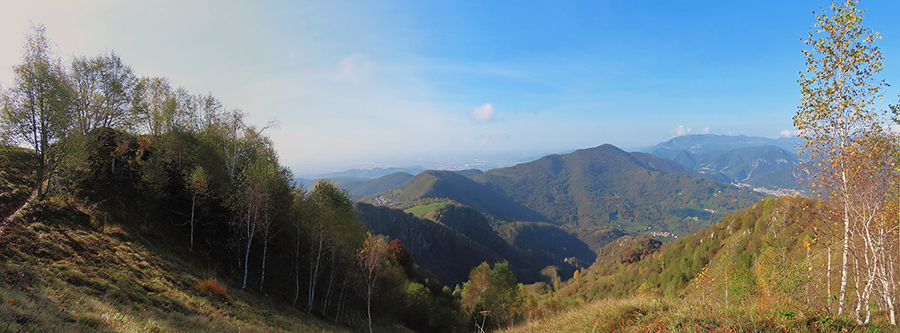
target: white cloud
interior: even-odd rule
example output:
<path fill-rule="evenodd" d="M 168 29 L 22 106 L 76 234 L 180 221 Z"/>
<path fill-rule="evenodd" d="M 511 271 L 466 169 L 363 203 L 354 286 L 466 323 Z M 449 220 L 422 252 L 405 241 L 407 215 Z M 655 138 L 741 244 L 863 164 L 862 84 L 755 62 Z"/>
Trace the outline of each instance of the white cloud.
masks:
<path fill-rule="evenodd" d="M 799 135 L 801 131 L 797 130 L 782 130 L 780 133 L 780 137 L 794 137 Z"/>
<path fill-rule="evenodd" d="M 711 128 L 707 127 L 703 129 L 700 133 L 701 134 L 709 134 L 709 129 Z"/>
<path fill-rule="evenodd" d="M 470 116 L 475 120 L 482 122 L 486 122 L 491 121 L 493 116 L 495 112 L 494 107 L 491 103 L 487 103 L 471 111 Z"/>
<path fill-rule="evenodd" d="M 670 133 L 674 134 L 676 136 L 682 136 L 690 134 L 692 130 L 691 128 L 685 128 L 685 125 L 681 125 Z"/>

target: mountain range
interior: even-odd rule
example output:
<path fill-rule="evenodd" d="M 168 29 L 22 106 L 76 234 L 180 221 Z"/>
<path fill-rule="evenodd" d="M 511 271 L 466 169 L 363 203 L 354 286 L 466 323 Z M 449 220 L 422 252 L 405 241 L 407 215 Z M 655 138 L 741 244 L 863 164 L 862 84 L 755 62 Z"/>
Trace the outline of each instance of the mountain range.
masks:
<path fill-rule="evenodd" d="M 740 148 L 767 146 L 776 146 L 786 151 L 796 153 L 802 141 L 799 137 L 785 137 L 773 139 L 764 137 L 740 135 L 735 136 L 706 134 L 694 134 L 690 135 L 679 136 L 665 142 L 660 143 L 648 150 L 647 152 L 656 156 L 671 159 L 682 151 L 686 151 L 692 154 L 701 154 L 716 151 L 722 151 Z"/>
<path fill-rule="evenodd" d="M 797 153 L 801 140 L 797 137 L 772 139 L 762 137 L 709 135 L 688 135 L 674 138 L 666 142 L 659 144 L 648 151 L 651 154 L 676 161 L 686 167 L 701 173 L 704 177 L 718 181 L 755 189 L 757 191 L 775 195 L 798 194 L 805 189 L 801 181 L 806 175 L 802 168 L 803 157 Z"/>
<path fill-rule="evenodd" d="M 437 275 L 443 283 L 454 284 L 465 280 L 467 272 L 481 262 L 508 261 L 520 281 L 532 282 L 543 278 L 537 273 L 549 265 L 568 273 L 592 263 L 600 249 L 622 236 L 631 235 L 670 241 L 708 226 L 730 213 L 759 201 L 766 195 L 750 189 L 768 187 L 793 188 L 799 176 L 796 170 L 802 161 L 792 149 L 796 139 L 773 139 L 744 136 L 690 135 L 659 144 L 648 152 L 627 152 L 608 144 L 563 154 L 548 155 L 527 163 L 484 171 L 474 169 L 458 171 L 425 170 L 415 174 L 399 171 L 368 180 L 332 179 L 357 201 L 357 215 L 373 232 L 385 234 L 406 244 L 418 264 Z M 339 175 L 360 176 L 366 173 L 352 170 Z M 372 170 L 376 174 L 389 169 Z"/>
<path fill-rule="evenodd" d="M 695 231 L 721 218 L 728 212 L 745 207 L 762 198 L 761 194 L 704 178 L 698 173 L 675 162 L 645 153 L 628 153 L 609 144 L 561 155 L 549 155 L 535 161 L 505 168 L 493 169 L 478 175 L 467 177 L 451 171 L 424 171 L 392 190 L 365 197 L 362 201 L 389 206 L 399 206 L 429 198 L 445 198 L 469 207 L 487 217 L 494 228 L 509 234 L 518 234 L 515 228 L 535 225 L 520 222 L 542 223 L 576 235 L 580 241 L 595 251 L 618 236 L 625 234 L 645 234 L 660 237 L 670 237 Z"/>

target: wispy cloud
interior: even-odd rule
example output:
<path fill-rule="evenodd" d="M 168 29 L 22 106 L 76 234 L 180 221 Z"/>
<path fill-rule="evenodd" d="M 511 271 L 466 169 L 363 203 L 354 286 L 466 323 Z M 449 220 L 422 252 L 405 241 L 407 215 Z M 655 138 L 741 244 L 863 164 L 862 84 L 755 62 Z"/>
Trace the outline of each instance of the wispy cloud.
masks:
<path fill-rule="evenodd" d="M 690 134 L 693 130 L 690 128 L 686 128 L 685 125 L 680 125 L 679 127 L 672 131 L 670 132 L 675 136 L 682 136 Z"/>
<path fill-rule="evenodd" d="M 799 135 L 801 131 L 797 130 L 782 130 L 780 133 L 780 137 L 794 137 Z"/>
<path fill-rule="evenodd" d="M 483 122 L 487 122 L 491 121 L 495 113 L 494 107 L 491 103 L 487 103 L 473 110 L 472 110 L 470 114 L 471 118 L 477 121 Z"/>
<path fill-rule="evenodd" d="M 693 133 L 693 129 L 689 128 L 684 125 L 678 125 L 680 126 L 675 129 L 669 132 L 677 137 L 678 136 L 683 136 L 688 135 Z M 704 128 L 697 133 L 699 134 L 709 134 L 710 130 L 710 127 L 706 127 Z"/>

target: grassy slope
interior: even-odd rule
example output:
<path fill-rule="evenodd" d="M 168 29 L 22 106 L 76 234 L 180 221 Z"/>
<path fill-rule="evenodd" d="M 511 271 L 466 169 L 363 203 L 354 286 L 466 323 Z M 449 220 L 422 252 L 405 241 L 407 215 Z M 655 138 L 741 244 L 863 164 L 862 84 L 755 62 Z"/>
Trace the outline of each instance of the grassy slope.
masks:
<path fill-rule="evenodd" d="M 423 217 L 424 214 L 430 213 L 450 203 L 448 200 L 436 200 L 438 201 L 431 202 L 427 204 L 417 206 L 410 208 L 404 210 L 405 213 L 413 214 L 417 217 Z"/>
<path fill-rule="evenodd" d="M 244 292 L 232 285 L 226 285 L 229 299 L 196 289 L 198 282 L 228 272 L 217 272 L 202 250 L 196 249 L 192 254 L 183 239 L 171 236 L 176 230 L 170 222 L 153 221 L 130 198 L 107 204 L 87 206 L 69 197 L 50 196 L 46 201 L 29 205 L 0 235 L 0 331 L 103 332 L 323 332 L 350 331 L 344 327 L 336 327 L 304 313 L 288 304 L 279 296 L 265 296 L 253 291 Z M 0 208 L 4 218 L 27 198 L 34 183 L 30 181 L 32 166 L 29 151 L 0 146 Z M 376 327 L 377 331 L 404 331 L 402 327 Z"/>
<path fill-rule="evenodd" d="M 552 331 L 687 332 L 723 331 L 728 332 L 784 331 L 829 332 L 835 331 L 874 332 L 894 330 L 876 310 L 873 324 L 868 327 L 859 327 L 848 318 L 831 318 L 824 271 L 827 266 L 826 225 L 815 201 L 797 197 L 775 199 L 769 198 L 744 210 L 728 216 L 718 224 L 672 243 L 663 244 L 659 251 L 633 263 L 622 260 L 622 253 L 603 250 L 594 266 L 550 296 L 553 301 L 574 305 L 559 313 L 510 330 L 514 332 Z M 831 274 L 833 289 L 838 285 L 838 274 Z M 606 247 L 620 246 L 617 241 Z M 810 244 L 809 253 L 803 244 Z"/>
<path fill-rule="evenodd" d="M 337 331 L 345 330 L 321 322 L 277 300 L 254 293 L 229 288 L 233 303 L 227 303 L 219 296 L 199 292 L 193 288 L 199 280 L 214 276 L 214 272 L 201 268 L 195 261 L 187 260 L 183 248 L 150 231 L 118 225 L 95 225 L 83 209 L 72 203 L 53 200 L 32 207 L 0 236 L 0 278 L 0 328 L 13 331 L 37 329 L 48 331 L 95 331 L 208 332 L 241 330 L 246 332 Z"/>
<path fill-rule="evenodd" d="M 750 311 L 734 307 L 724 307 L 700 301 L 696 299 L 662 298 L 646 296 L 636 296 L 623 299 L 608 299 L 590 303 L 547 318 L 532 321 L 526 324 L 510 328 L 503 331 L 509 333 L 550 332 L 877 332 L 890 331 L 890 327 L 859 327 L 848 321 L 819 318 L 801 318 L 766 312 Z"/>
<path fill-rule="evenodd" d="M 22 204 L 23 201 L 28 198 L 34 187 L 34 183 L 32 179 L 32 171 L 36 166 L 36 160 L 33 153 L 25 149 L 17 147 L 4 145 L 0 144 L 0 220 L 5 218 Z"/>

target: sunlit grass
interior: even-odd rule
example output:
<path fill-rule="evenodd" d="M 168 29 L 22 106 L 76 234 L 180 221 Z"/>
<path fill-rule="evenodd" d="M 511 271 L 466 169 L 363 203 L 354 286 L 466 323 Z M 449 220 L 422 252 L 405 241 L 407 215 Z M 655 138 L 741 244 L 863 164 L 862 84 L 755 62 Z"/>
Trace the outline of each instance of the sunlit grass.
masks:
<path fill-rule="evenodd" d="M 794 312 L 781 311 L 759 312 L 739 306 L 728 307 L 718 304 L 704 303 L 699 300 L 646 296 L 637 296 L 625 299 L 609 299 L 593 302 L 558 314 L 504 330 L 504 332 L 676 332 L 883 332 L 892 331 L 892 327 L 881 323 L 864 327 L 857 326 L 849 320 L 820 317 L 811 314 L 804 316 Z"/>
<path fill-rule="evenodd" d="M 405 214 L 406 213 L 412 214 L 418 217 L 420 217 L 428 213 L 436 210 L 450 203 L 446 200 L 440 200 L 436 201 L 423 205 L 414 207 L 404 210 Z"/>
<path fill-rule="evenodd" d="M 0 239 L 0 331 L 35 331 L 68 332 L 82 331 L 147 332 L 309 332 L 341 331 L 345 329 L 330 326 L 278 301 L 267 300 L 261 295 L 239 291 L 230 295 L 227 286 L 209 277 L 210 273 L 198 268 L 183 256 L 164 246 L 148 248 L 139 231 L 116 224 L 93 226 L 94 220 L 66 201 L 49 201 L 35 207 L 8 227 Z"/>

